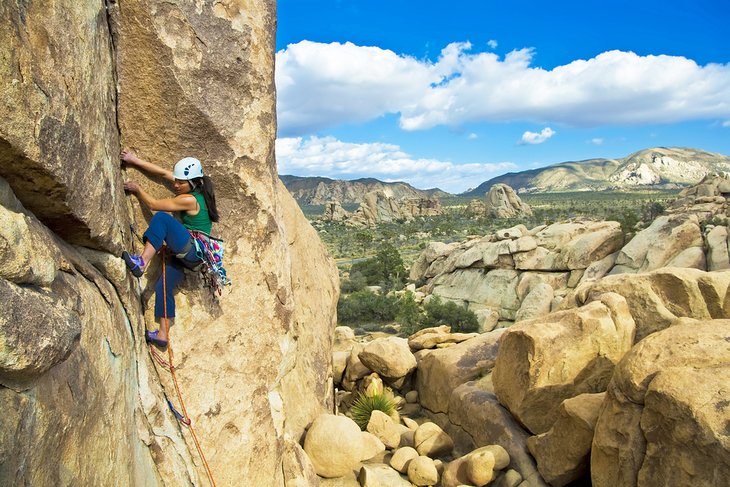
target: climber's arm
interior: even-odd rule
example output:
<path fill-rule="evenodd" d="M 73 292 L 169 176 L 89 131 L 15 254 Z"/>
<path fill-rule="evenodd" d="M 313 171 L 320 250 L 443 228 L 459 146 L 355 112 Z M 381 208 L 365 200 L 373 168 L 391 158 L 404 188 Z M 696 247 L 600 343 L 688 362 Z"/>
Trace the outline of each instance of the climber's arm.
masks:
<path fill-rule="evenodd" d="M 172 172 L 161 167 L 153 163 L 144 160 L 140 158 L 132 151 L 126 149 L 122 151 L 120 158 L 123 162 L 147 173 L 151 175 L 161 177 L 170 182 L 174 182 L 174 178 Z"/>
<path fill-rule="evenodd" d="M 197 208 L 197 201 L 191 194 L 182 194 L 173 198 L 157 199 L 153 197 L 139 186 L 139 184 L 133 181 L 128 181 L 124 183 L 124 189 L 129 192 L 135 194 L 142 204 L 153 211 L 165 211 L 169 212 L 182 211 L 195 211 Z"/>

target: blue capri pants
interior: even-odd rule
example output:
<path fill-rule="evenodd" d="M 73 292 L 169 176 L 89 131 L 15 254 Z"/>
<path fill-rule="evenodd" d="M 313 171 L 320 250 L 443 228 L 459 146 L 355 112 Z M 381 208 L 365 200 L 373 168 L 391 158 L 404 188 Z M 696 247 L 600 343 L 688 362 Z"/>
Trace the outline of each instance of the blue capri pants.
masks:
<path fill-rule="evenodd" d="M 148 228 L 143 235 L 143 240 L 152 244 L 158 252 L 165 242 L 169 250 L 166 262 L 166 268 L 165 289 L 163 289 L 163 278 L 161 273 L 155 287 L 155 317 L 165 317 L 165 304 L 168 318 L 175 318 L 175 309 L 174 290 L 182 281 L 184 277 L 184 269 L 193 267 L 200 263 L 201 259 L 197 256 L 194 244 L 182 259 L 174 256 L 181 253 L 192 239 L 187 229 L 183 224 L 166 212 L 156 212 L 152 218 Z"/>

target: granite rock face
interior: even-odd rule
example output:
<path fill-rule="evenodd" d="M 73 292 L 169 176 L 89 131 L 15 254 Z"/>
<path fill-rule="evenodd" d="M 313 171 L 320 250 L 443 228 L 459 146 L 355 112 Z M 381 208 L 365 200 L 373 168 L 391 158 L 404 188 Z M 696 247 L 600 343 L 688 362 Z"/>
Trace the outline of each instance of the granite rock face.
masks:
<path fill-rule="evenodd" d="M 593 485 L 600 487 L 618 485 L 723 485 L 730 476 L 730 441 L 728 437 L 728 384 L 730 356 L 730 320 L 693 320 L 689 319 L 651 335 L 638 344 L 619 365 L 609 387 L 605 401 L 599 413 L 591 454 L 591 475 Z"/>
<path fill-rule="evenodd" d="M 597 393 L 605 391 L 613 373 L 615 366 L 633 345 L 635 326 L 624 297 L 613 293 L 605 293 L 597 300 L 576 309 L 553 313 L 543 318 L 524 321 L 509 328 L 501 340 L 492 376 L 496 396 L 526 428 L 536 434 L 543 433 L 550 429 L 558 416 L 558 408 L 564 400 L 585 393 Z"/>
<path fill-rule="evenodd" d="M 119 135 L 116 124 L 116 104 L 115 69 L 106 10 L 102 2 L 50 0 L 42 2 L 5 2 L 0 11 L 0 106 L 0 175 L 6 179 L 26 208 L 48 227 L 68 242 L 118 253 L 129 236 L 124 195 L 117 161 Z"/>
<path fill-rule="evenodd" d="M 140 251 L 130 237 L 130 223 L 143 232 L 151 215 L 122 193 L 122 180 L 137 179 L 155 198 L 171 195 L 168 187 L 119 168 L 119 148 L 128 146 L 144 158 L 169 168 L 183 156 L 197 156 L 215 183 L 221 221 L 213 229 L 226 243 L 226 268 L 235 285 L 216 300 L 202 287 L 199 276 L 189 274 L 175 298 L 179 308 L 171 334 L 178 379 L 197 435 L 219 485 L 284 485 L 285 479 L 308 477 L 306 464 L 291 443 L 300 441 L 307 426 L 331 405 L 331 351 L 338 286 L 335 267 L 318 238 L 278 179 L 274 155 L 275 121 L 274 65 L 275 1 L 223 2 L 128 1 L 103 3 L 51 0 L 44 2 L 18 2 L 0 7 L 0 38 L 2 97 L 0 101 L 0 170 L 1 221 L 8 223 L 0 237 L 0 261 L 7 265 L 0 277 L 0 292 L 14 303 L 1 319 L 0 409 L 14 412 L 0 419 L 0 457 L 12 460 L 0 464 L 0 485 L 201 485 L 204 475 L 189 433 L 180 428 L 167 406 L 164 392 L 179 408 L 169 373 L 153 364 L 143 340 L 145 325 L 154 328 L 149 297 L 156 275 L 154 265 L 139 283 L 127 274 L 118 256 L 121 249 Z"/>

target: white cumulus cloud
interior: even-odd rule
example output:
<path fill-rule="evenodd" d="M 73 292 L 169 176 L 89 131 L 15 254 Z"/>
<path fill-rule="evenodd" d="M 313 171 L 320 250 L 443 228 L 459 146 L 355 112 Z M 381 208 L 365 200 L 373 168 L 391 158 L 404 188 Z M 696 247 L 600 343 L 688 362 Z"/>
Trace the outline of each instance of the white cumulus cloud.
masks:
<path fill-rule="evenodd" d="M 589 142 L 594 145 L 603 145 L 604 143 L 604 139 L 602 138 L 594 138 Z"/>
<path fill-rule="evenodd" d="M 456 164 L 451 162 L 425 158 L 416 158 L 403 151 L 397 145 L 382 143 L 356 143 L 341 141 L 333 137 L 291 137 L 276 139 L 276 155 L 279 174 L 289 174 L 301 176 L 319 176 L 326 174 L 333 179 L 355 179 L 363 177 L 372 177 L 385 181 L 404 181 L 418 188 L 423 189 L 438 187 L 448 192 L 462 192 L 483 182 L 505 171 L 517 169 L 516 165 L 510 162 Z"/>
<path fill-rule="evenodd" d="M 555 135 L 556 132 L 550 127 L 545 127 L 541 132 L 537 133 L 529 131 L 524 132 L 521 138 L 521 142 L 524 144 L 540 144 L 544 142 L 550 138 Z"/>
<path fill-rule="evenodd" d="M 533 65 L 534 53 L 532 49 L 515 50 L 502 57 L 492 52 L 472 52 L 470 43 L 454 43 L 445 47 L 436 61 L 421 60 L 376 47 L 357 46 L 351 43 L 320 43 L 302 41 L 278 52 L 276 62 L 276 80 L 278 92 L 278 116 L 281 136 L 299 135 L 346 123 L 361 123 L 392 112 L 400 115 L 400 126 L 406 130 L 423 130 L 439 125 L 459 126 L 468 122 L 518 120 L 540 123 L 561 123 L 573 126 L 591 126 L 625 124 L 662 123 L 715 118 L 727 120 L 730 116 L 730 64 L 708 64 L 703 66 L 686 57 L 661 55 L 640 56 L 632 52 L 608 51 L 586 60 L 576 60 L 549 70 Z"/>
<path fill-rule="evenodd" d="M 498 47 L 498 43 L 496 40 L 492 39 L 488 41 L 487 44 L 491 49 L 494 49 Z"/>

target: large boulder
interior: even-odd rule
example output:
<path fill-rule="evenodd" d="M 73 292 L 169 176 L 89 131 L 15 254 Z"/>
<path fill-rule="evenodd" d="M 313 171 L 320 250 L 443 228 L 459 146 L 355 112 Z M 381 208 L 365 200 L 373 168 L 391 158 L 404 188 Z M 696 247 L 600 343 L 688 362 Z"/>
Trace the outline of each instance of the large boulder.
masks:
<path fill-rule="evenodd" d="M 6 179 L 26 208 L 55 233 L 71 243 L 108 251 L 118 255 L 131 236 L 118 159 L 119 136 L 116 108 L 117 101 L 114 52 L 105 5 L 97 2 L 75 2 L 67 0 L 50 0 L 42 3 L 4 5 L 0 14 L 0 91 L 3 95 L 0 104 L 0 176 Z M 55 16 L 50 12 L 65 12 Z"/>
<path fill-rule="evenodd" d="M 637 342 L 654 332 L 667 328 L 680 318 L 689 317 L 700 319 L 711 319 L 730 318 L 730 294 L 726 293 L 730 285 L 730 271 L 705 272 L 694 269 L 672 268 L 662 268 L 649 273 L 635 274 L 624 274 L 608 276 L 596 282 L 579 286 L 576 291 L 577 304 L 587 303 L 606 293 L 617 293 L 624 297 L 636 325 L 635 341 Z"/>
<path fill-rule="evenodd" d="M 620 250 L 616 260 L 616 264 L 611 273 L 615 274 L 625 272 L 646 272 L 660 268 L 666 265 L 681 252 L 691 247 L 703 247 L 703 241 L 698 216 L 692 213 L 684 213 L 673 215 L 664 215 L 655 219 L 649 227 L 636 234 L 633 239 Z"/>
<path fill-rule="evenodd" d="M 360 487 L 412 487 L 411 483 L 400 475 L 396 470 L 385 464 L 368 464 L 362 466 L 358 475 L 358 479 Z"/>
<path fill-rule="evenodd" d="M 512 188 L 506 184 L 498 183 L 493 185 L 485 196 L 486 200 L 486 207 L 487 215 L 499 218 L 509 218 L 532 215 L 532 211 L 529 205 L 523 202 Z"/>
<path fill-rule="evenodd" d="M 499 340 L 505 330 L 499 330 L 483 334 L 458 344 L 442 349 L 434 350 L 421 356 L 418 365 L 418 372 L 416 376 L 416 386 L 421 405 L 434 413 L 447 413 L 452 391 L 458 386 L 488 373 L 494 365 L 499 345 Z"/>
<path fill-rule="evenodd" d="M 492 376 L 495 392 L 500 402 L 506 406 L 516 418 L 535 434 L 543 433 L 550 428 L 557 418 L 559 405 L 566 399 L 585 393 L 596 393 L 605 391 L 616 364 L 633 345 L 635 326 L 625 300 L 620 295 L 607 293 L 598 297 L 599 301 L 594 301 L 580 308 L 553 313 L 545 317 L 522 322 L 509 328 L 502 338 Z"/>
<path fill-rule="evenodd" d="M 561 487 L 581 478 L 589 472 L 590 455 L 591 445 L 600 408 L 607 393 L 584 394 L 565 400 L 560 406 L 557 419 L 549 431 L 540 435 L 529 438 L 527 444 L 531 454 L 536 459 L 540 473 L 547 483 L 555 487 Z"/>
<path fill-rule="evenodd" d="M 527 442 L 529 435 L 508 411 L 498 401 L 491 389 L 491 377 L 487 376 L 477 381 L 468 382 L 456 388 L 451 395 L 448 417 L 449 424 L 455 438 L 465 436 L 457 433 L 467 433 L 466 437 L 473 443 L 456 445 L 459 451 L 469 451 L 475 448 L 496 444 L 504 448 L 509 455 L 509 467 L 519 472 L 526 482 L 525 486 L 545 487 L 547 485 L 539 474 L 535 461 L 528 451 Z"/>
<path fill-rule="evenodd" d="M 699 320 L 683 319 L 674 326 L 648 336 L 626 355 L 617 368 L 598 418 L 591 452 L 591 478 L 595 487 L 651 485 L 724 485 L 730 477 L 730 440 L 728 436 L 728 405 L 730 401 L 728 382 L 730 375 L 730 320 Z"/>
<path fill-rule="evenodd" d="M 306 435 L 304 443 L 304 450 L 310 459 L 317 475 L 328 478 L 341 477 L 353 470 L 363 459 L 362 432 L 356 423 L 348 417 L 323 414 L 314 420 Z"/>
<path fill-rule="evenodd" d="M 418 427 L 414 434 L 414 440 L 415 448 L 420 455 L 432 457 L 444 456 L 450 454 L 454 447 L 454 443 L 450 436 L 442 430 L 439 426 L 432 422 L 425 422 Z"/>
<path fill-rule="evenodd" d="M 458 303 L 468 303 L 470 309 L 495 308 L 505 312 L 516 312 L 519 308 L 519 302 L 516 292 L 518 280 L 518 272 L 510 269 L 494 269 L 485 274 L 482 269 L 461 269 L 452 273 L 442 275 L 434 279 L 431 284 L 433 294 Z"/>
<path fill-rule="evenodd" d="M 541 282 L 534 286 L 522 301 L 520 307 L 515 316 L 515 322 L 541 317 L 548 314 L 551 310 L 551 303 L 554 297 L 554 290 L 549 284 Z"/>
<path fill-rule="evenodd" d="M 331 222 L 340 222 L 347 221 L 350 215 L 341 205 L 339 201 L 333 200 L 334 201 L 329 201 L 325 204 L 325 208 L 321 220 Z"/>
<path fill-rule="evenodd" d="M 397 337 L 377 338 L 363 347 L 363 350 L 358 353 L 358 357 L 367 368 L 386 378 L 396 379 L 404 377 L 416 368 L 416 358 L 412 353 L 406 339 Z"/>
<path fill-rule="evenodd" d="M 717 226 L 708 231 L 705 237 L 708 249 L 707 262 L 707 271 L 730 269 L 730 257 L 728 253 L 728 234 L 727 227 L 723 226 Z"/>

